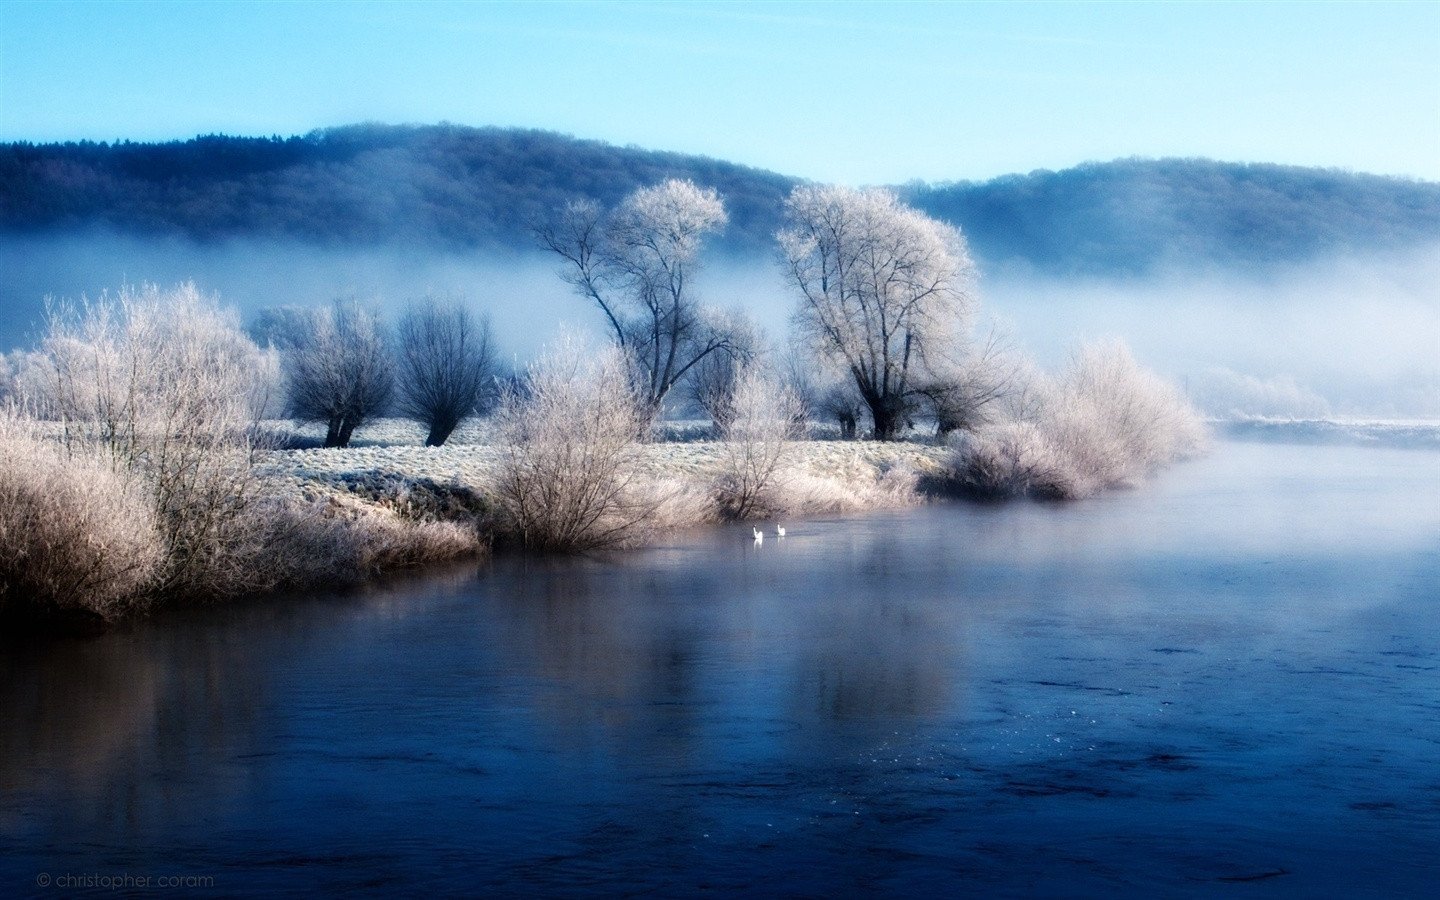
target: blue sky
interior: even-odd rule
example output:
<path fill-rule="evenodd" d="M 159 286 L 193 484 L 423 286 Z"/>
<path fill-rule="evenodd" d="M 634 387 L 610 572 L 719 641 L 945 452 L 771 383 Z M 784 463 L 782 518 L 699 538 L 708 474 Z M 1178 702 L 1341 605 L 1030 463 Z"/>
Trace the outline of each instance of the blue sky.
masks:
<path fill-rule="evenodd" d="M 1125 156 L 1192 156 L 1330 166 L 1440 180 L 1440 3 L 1193 3 L 1189 4 L 901 3 L 55 3 L 14 1 L 0 5 L 0 139 L 166 139 L 203 133 L 288 134 L 363 120 L 534 126 L 622 144 L 700 153 L 817 179 L 861 183 L 977 178 Z"/>

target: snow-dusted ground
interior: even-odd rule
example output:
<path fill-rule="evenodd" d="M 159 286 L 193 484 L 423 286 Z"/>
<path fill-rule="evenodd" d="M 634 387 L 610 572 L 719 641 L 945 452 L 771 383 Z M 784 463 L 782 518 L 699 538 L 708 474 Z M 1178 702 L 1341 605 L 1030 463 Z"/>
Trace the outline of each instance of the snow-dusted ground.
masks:
<path fill-rule="evenodd" d="M 473 420 L 462 425 L 443 448 L 423 447 L 424 429 L 404 419 L 379 419 L 359 429 L 348 449 L 320 449 L 321 428 L 280 421 L 266 423 L 270 430 L 298 445 L 317 445 L 312 448 L 268 451 L 261 462 L 262 473 L 277 477 L 282 490 L 370 497 L 379 485 L 397 486 L 422 480 L 469 489 L 484 496 L 491 491 L 501 454 L 487 420 Z M 828 440 L 821 429 L 817 439 L 790 443 L 786 463 L 807 499 L 801 505 L 814 512 L 869 508 L 913 502 L 916 498 L 893 475 L 939 473 L 950 448 L 925 443 Z M 1212 430 L 1223 438 L 1291 443 L 1313 443 L 1403 447 L 1440 450 L 1440 421 L 1252 419 L 1210 422 Z M 720 471 L 722 444 L 709 438 L 708 422 L 664 422 L 661 441 L 640 447 L 640 475 L 703 490 L 713 484 Z"/>
<path fill-rule="evenodd" d="M 358 430 L 349 449 L 299 449 L 268 451 L 262 460 L 261 471 L 297 488 L 354 493 L 359 485 L 372 485 L 378 480 L 414 481 L 423 479 L 470 488 L 484 495 L 490 490 L 501 454 L 498 447 L 491 443 L 486 421 L 466 423 L 442 448 L 423 447 L 424 432 L 417 424 L 399 419 L 381 419 Z M 948 447 L 906 442 L 812 440 L 789 443 L 786 462 L 791 470 L 811 482 L 811 491 L 827 481 L 839 497 L 851 488 L 855 508 L 883 503 L 873 491 L 892 472 L 936 473 L 950 451 Z M 704 423 L 666 423 L 668 440 L 640 447 L 640 475 L 659 480 L 673 480 L 697 487 L 709 486 L 720 472 L 722 443 L 697 438 L 705 432 Z M 316 426 L 299 431 L 306 439 L 316 442 L 324 435 Z M 273 422 L 268 425 L 275 432 L 297 431 L 290 423 Z M 840 499 L 824 505 L 847 508 Z M 891 491 L 891 499 L 902 500 L 902 493 Z"/>
<path fill-rule="evenodd" d="M 422 445 L 426 436 L 426 430 L 418 423 L 402 418 L 381 418 L 370 421 L 356 430 L 351 442 L 351 448 Z M 323 442 L 325 427 L 317 423 L 301 423 L 289 420 L 272 419 L 261 423 L 263 427 L 290 445 L 319 448 Z M 713 426 L 709 420 L 700 419 L 665 420 L 656 426 L 658 440 L 667 443 L 703 442 L 713 440 Z M 447 441 L 447 446 L 466 445 L 488 445 L 494 441 L 492 420 L 483 418 L 472 418 L 462 423 Z M 834 426 L 812 422 L 809 427 L 810 438 L 825 441 L 838 439 L 838 431 Z"/>

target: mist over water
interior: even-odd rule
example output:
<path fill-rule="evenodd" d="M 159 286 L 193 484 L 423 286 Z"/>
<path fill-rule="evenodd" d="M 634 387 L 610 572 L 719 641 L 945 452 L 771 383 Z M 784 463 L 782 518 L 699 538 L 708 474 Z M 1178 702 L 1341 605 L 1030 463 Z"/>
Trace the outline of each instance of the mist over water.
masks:
<path fill-rule="evenodd" d="M 1201 406 L 1214 414 L 1440 416 L 1440 245 L 1383 257 L 1336 259 L 1260 272 L 1173 270 L 1145 279 L 1059 278 L 1010 270 L 980 271 L 981 330 L 996 324 L 1022 349 L 1047 368 L 1060 365 L 1079 340 L 1118 337 L 1129 342 L 1141 362 L 1183 383 Z M 90 233 L 65 236 L 0 238 L 0 348 L 30 344 L 43 315 L 45 297 L 94 297 L 128 282 L 173 283 L 191 278 L 249 317 L 266 306 L 316 304 L 340 297 L 357 298 L 391 310 L 427 294 L 459 295 L 491 315 L 503 352 L 522 362 L 567 328 L 600 330 L 601 316 L 557 277 L 558 260 L 539 251 L 511 255 L 440 253 L 412 247 L 334 248 L 234 240 L 201 245 L 184 239 L 146 239 Z M 711 305 L 746 309 L 778 343 L 787 336 L 794 300 L 773 260 L 761 257 L 710 258 L 697 283 L 699 296 Z"/>
<path fill-rule="evenodd" d="M 1194 397 L 1219 415 L 1228 401 L 1240 405 L 1239 412 L 1265 413 L 1263 390 L 1279 415 L 1347 415 L 1440 416 L 1440 245 L 1397 255 L 1329 260 L 1262 273 L 1170 271 L 1145 280 L 1067 280 L 1021 275 L 998 276 L 984 282 L 983 305 L 1043 364 L 1060 364 L 1076 340 L 1117 336 L 1127 340 L 1143 363 L 1186 384 Z"/>

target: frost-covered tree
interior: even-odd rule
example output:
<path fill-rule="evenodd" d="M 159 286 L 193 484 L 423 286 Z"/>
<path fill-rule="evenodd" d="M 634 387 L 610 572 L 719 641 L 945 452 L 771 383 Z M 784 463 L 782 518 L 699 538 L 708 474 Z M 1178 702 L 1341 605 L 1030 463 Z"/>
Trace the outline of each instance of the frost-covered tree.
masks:
<path fill-rule="evenodd" d="M 778 235 L 785 271 L 801 298 L 797 321 L 816 353 L 847 371 L 870 413 L 876 439 L 888 440 L 897 437 L 919 396 L 918 389 L 958 365 L 974 304 L 972 297 L 974 270 L 965 241 L 958 229 L 906 207 L 888 190 L 823 186 L 796 187 L 786 202 L 786 226 Z"/>
<path fill-rule="evenodd" d="M 782 381 L 794 394 L 800 402 L 804 423 L 811 420 L 834 423 L 838 428 L 840 437 L 847 440 L 857 437 L 859 426 L 867 414 L 865 404 L 857 392 L 852 375 L 822 358 L 818 359 L 804 347 L 798 344 L 792 346 L 784 357 L 781 372 Z"/>
<path fill-rule="evenodd" d="M 848 440 L 857 438 L 868 411 L 865 402 L 858 392 L 852 379 L 832 379 L 823 383 L 818 390 L 812 408 L 814 414 L 819 418 L 832 421 L 838 426 L 841 438 Z"/>
<path fill-rule="evenodd" d="M 616 209 L 607 211 L 593 201 L 573 202 L 539 234 L 544 245 L 565 260 L 562 277 L 603 311 L 616 344 L 625 351 L 634 369 L 636 386 L 646 409 L 653 417 L 671 390 L 702 360 L 731 346 L 730 338 L 700 304 L 693 285 L 703 238 L 727 224 L 725 206 L 714 190 L 703 190 L 691 182 L 672 179 L 631 193 Z"/>
<path fill-rule="evenodd" d="M 495 357 L 488 318 L 476 319 L 468 309 L 456 302 L 428 299 L 409 307 L 398 324 L 399 410 L 428 428 L 426 446 L 442 446 L 460 422 L 482 410 L 492 397 L 495 386 Z"/>
<path fill-rule="evenodd" d="M 291 414 L 301 420 L 326 423 L 325 447 L 347 447 L 354 430 L 367 419 L 383 412 L 389 403 L 394 390 L 394 368 L 384 328 L 377 316 L 352 302 L 340 302 L 312 311 L 295 347 L 287 352 L 285 362 L 288 401 Z"/>
<path fill-rule="evenodd" d="M 917 381 L 916 390 L 926 411 L 935 422 L 937 437 L 944 438 L 956 431 L 970 431 L 990 420 L 991 410 L 1017 388 L 1018 372 L 1024 363 L 1012 351 L 1006 339 L 993 330 L 984 342 L 966 348 L 957 360 Z"/>

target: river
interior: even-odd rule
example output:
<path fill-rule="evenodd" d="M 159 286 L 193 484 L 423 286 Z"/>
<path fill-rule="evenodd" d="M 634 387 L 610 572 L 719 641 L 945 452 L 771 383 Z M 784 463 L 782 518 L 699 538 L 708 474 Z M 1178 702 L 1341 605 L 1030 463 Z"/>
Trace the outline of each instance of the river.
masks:
<path fill-rule="evenodd" d="M 1206 458 L 1179 465 L 1145 487 L 1075 504 L 957 504 L 789 525 L 755 545 L 748 525 L 677 535 L 659 547 L 598 559 L 534 559 L 512 556 L 338 595 L 291 597 L 169 614 L 94 638 L 4 644 L 0 662 L 0 894 L 48 896 L 104 879 L 198 877 L 216 894 L 337 891 L 507 895 L 625 893 L 1088 895 L 1423 895 L 1440 879 L 1440 452 L 1220 442 Z"/>

